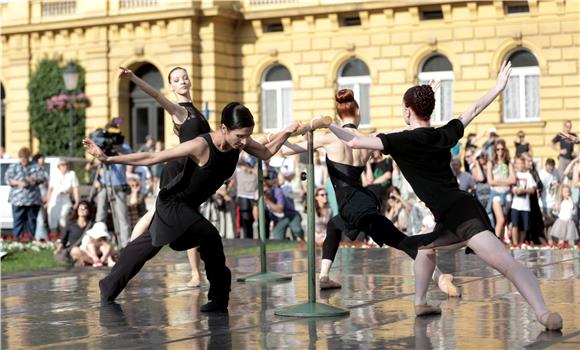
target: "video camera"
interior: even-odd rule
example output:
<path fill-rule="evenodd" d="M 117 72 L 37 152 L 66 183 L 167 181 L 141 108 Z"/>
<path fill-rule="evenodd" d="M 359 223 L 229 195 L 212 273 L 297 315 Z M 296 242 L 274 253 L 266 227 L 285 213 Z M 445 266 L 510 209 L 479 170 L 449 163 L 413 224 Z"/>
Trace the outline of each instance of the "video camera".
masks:
<path fill-rule="evenodd" d="M 90 135 L 91 140 L 99 147 L 106 153 L 104 154 L 110 155 L 114 152 L 113 147 L 122 145 L 124 142 L 124 135 L 122 135 L 121 130 L 115 127 L 106 127 L 97 129 L 93 132 Z"/>

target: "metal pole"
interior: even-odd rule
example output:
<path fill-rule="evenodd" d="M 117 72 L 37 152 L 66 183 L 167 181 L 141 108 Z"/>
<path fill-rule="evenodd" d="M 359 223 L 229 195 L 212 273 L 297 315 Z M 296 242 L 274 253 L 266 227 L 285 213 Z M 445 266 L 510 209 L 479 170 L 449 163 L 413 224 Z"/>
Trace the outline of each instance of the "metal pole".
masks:
<path fill-rule="evenodd" d="M 313 132 L 309 131 L 307 134 L 308 160 L 307 173 L 307 224 L 308 268 L 308 299 L 310 303 L 316 303 L 316 293 L 315 289 L 316 287 L 315 264 L 315 252 L 314 235 L 315 227 L 314 192 L 314 167 L 313 156 L 314 152 L 313 145 Z"/>
<path fill-rule="evenodd" d="M 274 315 L 293 317 L 330 317 L 347 316 L 351 312 L 347 309 L 319 303 L 316 303 L 315 244 L 314 240 L 315 232 L 314 187 L 314 164 L 313 131 L 308 131 L 307 136 L 308 155 L 307 176 L 307 225 L 308 231 L 307 235 L 308 255 L 308 302 L 301 304 L 279 308 L 274 311 Z"/>
<path fill-rule="evenodd" d="M 266 233 L 265 212 L 264 189 L 264 185 L 263 187 L 264 180 L 262 164 L 262 160 L 258 160 L 257 164 L 258 178 L 258 191 L 259 195 L 258 202 L 258 212 L 259 218 L 258 223 L 259 229 L 260 249 L 261 269 L 261 273 L 267 273 L 266 250 Z"/>
<path fill-rule="evenodd" d="M 273 272 L 267 272 L 266 259 L 266 229 L 264 191 L 264 178 L 263 174 L 262 161 L 258 159 L 257 172 L 258 170 L 258 191 L 259 195 L 258 202 L 258 216 L 259 235 L 260 243 L 259 241 L 261 266 L 261 272 L 248 276 L 237 278 L 237 282 L 274 282 L 289 281 L 293 277 Z"/>

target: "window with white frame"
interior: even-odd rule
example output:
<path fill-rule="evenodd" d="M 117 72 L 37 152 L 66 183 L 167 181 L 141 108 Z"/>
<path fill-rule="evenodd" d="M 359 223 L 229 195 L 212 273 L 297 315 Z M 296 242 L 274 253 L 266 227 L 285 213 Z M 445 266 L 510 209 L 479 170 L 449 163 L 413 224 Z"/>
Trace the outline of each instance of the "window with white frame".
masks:
<path fill-rule="evenodd" d="M 279 64 L 275 64 L 267 69 L 263 76 L 261 87 L 262 94 L 261 103 L 262 130 L 266 132 L 280 129 L 288 125 L 292 120 L 292 94 L 293 86 L 290 73 L 287 68 Z"/>
<path fill-rule="evenodd" d="M 526 50 L 518 50 L 510 55 L 508 59 L 512 64 L 512 71 L 506 87 L 503 93 L 503 118 L 505 122 L 518 122 L 539 120 L 539 102 L 540 98 L 539 93 L 539 77 L 540 73 L 536 57 L 530 52 Z"/>
<path fill-rule="evenodd" d="M 423 61 L 418 76 L 419 84 L 428 84 L 430 80 L 440 81 L 440 87 L 435 93 L 435 106 L 431 118 L 432 123 L 439 124 L 446 122 L 452 118 L 452 114 L 453 98 L 452 98 L 454 74 L 451 62 L 443 55 L 438 54 L 429 57 Z"/>
<path fill-rule="evenodd" d="M 360 109 L 360 125 L 370 125 L 370 88 L 371 80 L 368 67 L 362 60 L 354 58 L 344 63 L 339 70 L 337 82 L 338 84 L 338 90 L 345 89 L 350 89 L 353 91 L 355 100 L 358 102 Z"/>

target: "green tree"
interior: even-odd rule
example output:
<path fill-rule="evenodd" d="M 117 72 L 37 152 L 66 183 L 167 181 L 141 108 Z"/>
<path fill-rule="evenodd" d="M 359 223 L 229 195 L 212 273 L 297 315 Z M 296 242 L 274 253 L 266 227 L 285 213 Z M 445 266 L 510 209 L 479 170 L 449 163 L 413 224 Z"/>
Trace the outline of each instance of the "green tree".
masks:
<path fill-rule="evenodd" d="M 38 138 L 40 146 L 39 152 L 46 155 L 55 156 L 67 156 L 69 152 L 69 113 L 73 114 L 74 133 L 73 137 L 75 156 L 84 156 L 84 151 L 81 145 L 81 141 L 85 134 L 85 109 L 78 109 L 59 111 L 48 111 L 46 102 L 51 96 L 62 94 L 77 94 L 85 90 L 85 70 L 75 61 L 71 61 L 76 67 L 79 72 L 79 78 L 77 89 L 71 92 L 65 89 L 63 78 L 63 72 L 66 65 L 60 65 L 60 60 L 53 58 L 44 58 L 37 65 L 35 70 L 32 74 L 28 86 L 30 100 L 28 108 L 30 119 L 30 126 L 34 137 Z"/>

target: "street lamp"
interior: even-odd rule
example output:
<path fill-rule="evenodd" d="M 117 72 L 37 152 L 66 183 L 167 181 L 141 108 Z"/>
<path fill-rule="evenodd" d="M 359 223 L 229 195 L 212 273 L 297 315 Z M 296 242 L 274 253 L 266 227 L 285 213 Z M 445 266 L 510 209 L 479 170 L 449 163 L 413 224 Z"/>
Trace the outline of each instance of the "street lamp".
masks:
<path fill-rule="evenodd" d="M 76 90 L 78 83 L 79 73 L 75 65 L 71 62 L 69 62 L 63 73 L 63 78 L 66 90 L 72 95 L 73 91 Z M 72 105 L 69 111 L 69 155 L 70 157 L 74 156 L 74 133 L 73 114 Z"/>

